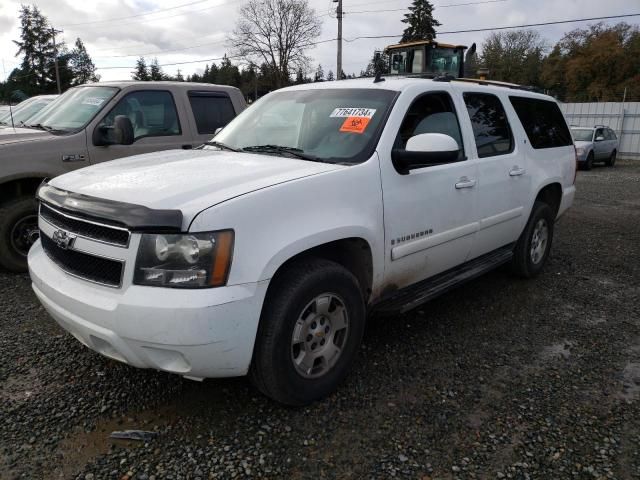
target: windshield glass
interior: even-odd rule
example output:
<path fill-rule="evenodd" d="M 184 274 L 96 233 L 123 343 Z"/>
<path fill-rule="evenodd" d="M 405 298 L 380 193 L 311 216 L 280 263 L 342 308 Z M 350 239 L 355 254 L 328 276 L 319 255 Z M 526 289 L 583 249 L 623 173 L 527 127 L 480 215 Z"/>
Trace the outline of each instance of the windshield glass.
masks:
<path fill-rule="evenodd" d="M 397 93 L 390 90 L 341 88 L 279 91 L 268 95 L 233 120 L 215 137 L 215 141 L 237 150 L 261 146 L 274 146 L 290 148 L 321 161 L 355 163 L 363 162 L 370 156 L 387 112 Z M 261 153 L 275 155 L 283 152 L 265 149 Z"/>
<path fill-rule="evenodd" d="M 35 115 L 26 123 L 29 125 L 40 125 L 57 130 L 75 130 L 83 128 L 112 97 L 117 93 L 118 89 L 114 87 L 108 87 L 88 86 L 84 87 L 74 88 L 66 92 L 53 104 L 51 104 Z"/>
<path fill-rule="evenodd" d="M 461 49 L 446 48 L 435 48 L 429 49 L 429 59 L 426 71 L 432 73 L 451 75 L 455 77 L 459 77 L 459 71 L 463 53 Z"/>
<path fill-rule="evenodd" d="M 7 112 L 0 115 L 0 125 L 6 126 L 11 125 L 13 119 L 13 125 L 18 126 L 40 111 L 46 106 L 55 100 L 55 97 L 46 97 L 42 98 L 33 98 L 25 101 L 14 108 L 12 108 L 12 114 Z"/>
<path fill-rule="evenodd" d="M 574 141 L 592 141 L 593 134 L 593 130 L 589 129 L 571 129 L 572 135 L 574 139 Z"/>

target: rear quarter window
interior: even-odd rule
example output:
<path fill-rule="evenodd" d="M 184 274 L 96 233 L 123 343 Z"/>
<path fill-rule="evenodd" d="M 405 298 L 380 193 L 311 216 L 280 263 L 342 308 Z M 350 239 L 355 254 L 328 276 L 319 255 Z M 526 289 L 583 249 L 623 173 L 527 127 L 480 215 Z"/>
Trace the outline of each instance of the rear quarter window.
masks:
<path fill-rule="evenodd" d="M 510 96 L 509 99 L 526 133 L 531 145 L 535 149 L 541 149 L 568 146 L 573 144 L 572 137 L 559 107 L 556 102 L 526 97 Z"/>

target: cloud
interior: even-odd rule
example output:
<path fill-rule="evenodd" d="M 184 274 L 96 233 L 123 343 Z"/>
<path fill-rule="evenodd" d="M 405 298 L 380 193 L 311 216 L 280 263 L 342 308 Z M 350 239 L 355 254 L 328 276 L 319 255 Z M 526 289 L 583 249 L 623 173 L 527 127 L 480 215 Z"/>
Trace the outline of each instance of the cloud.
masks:
<path fill-rule="evenodd" d="M 128 78 L 138 54 L 146 54 L 149 59 L 157 55 L 159 63 L 191 62 L 195 60 L 221 57 L 229 51 L 224 42 L 237 20 L 237 13 L 244 0 L 92 0 L 81 2 L 75 0 L 38 0 L 37 5 L 53 25 L 65 31 L 57 38 L 73 45 L 77 36 L 82 39 L 98 67 L 127 67 L 123 69 L 102 69 L 98 71 L 104 80 Z M 444 4 L 466 3 L 479 0 L 434 0 L 436 18 L 443 24 L 438 30 L 449 31 L 542 22 L 560 19 L 592 17 L 628 13 L 632 10 L 634 0 L 610 0 L 606 2 L 585 2 L 581 0 L 509 0 L 485 4 L 448 7 Z M 358 73 L 365 68 L 374 51 L 397 41 L 404 27 L 401 22 L 405 11 L 356 13 L 367 10 L 387 10 L 407 7 L 412 0 L 344 0 L 343 32 L 346 40 L 360 36 L 383 35 L 399 35 L 394 38 L 345 41 L 343 45 L 343 65 L 346 73 Z M 0 4 L 0 58 L 5 60 L 7 73 L 19 63 L 12 40 L 19 37 L 17 12 L 23 0 L 3 0 Z M 328 0 L 308 0 L 321 18 L 323 25 L 320 40 L 336 38 L 337 22 L 333 13 L 336 4 Z M 309 50 L 314 70 L 318 63 L 322 64 L 325 72 L 336 71 L 336 42 L 327 42 Z M 544 27 L 537 30 L 553 45 L 565 32 L 588 24 L 577 23 Z M 441 35 L 438 39 L 459 43 L 482 43 L 488 32 Z M 205 62 L 163 68 L 167 73 L 174 74 L 179 67 L 184 75 L 203 70 Z M 170 9 L 143 16 L 139 14 L 161 9 Z M 638 23 L 637 17 L 625 19 L 630 23 Z M 108 19 L 134 17 L 116 21 L 102 21 Z M 174 7 L 186 3 L 191 4 L 181 8 Z"/>

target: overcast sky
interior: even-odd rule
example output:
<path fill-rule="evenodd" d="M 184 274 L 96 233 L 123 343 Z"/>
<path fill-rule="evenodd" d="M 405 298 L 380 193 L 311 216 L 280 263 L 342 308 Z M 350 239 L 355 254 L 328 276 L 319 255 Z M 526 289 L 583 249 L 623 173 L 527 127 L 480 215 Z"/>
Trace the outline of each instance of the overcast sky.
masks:
<path fill-rule="evenodd" d="M 239 7 L 245 0 L 41 0 L 34 2 L 48 18 L 51 24 L 65 32 L 57 38 L 72 46 L 77 36 L 82 38 L 97 67 L 128 67 L 123 69 L 99 68 L 103 80 L 128 79 L 137 56 L 158 57 L 160 64 L 192 61 L 220 57 L 226 52 L 225 39 L 235 23 Z M 640 12 L 640 0 L 499 0 L 473 5 L 459 5 L 482 0 L 436 0 L 434 14 L 442 24 L 438 31 L 449 31 L 537 23 L 558 20 L 615 15 Z M 388 11 L 406 8 L 412 0 L 344 0 L 343 36 L 348 40 L 358 36 L 401 34 L 404 26 L 401 22 L 404 11 Z M 0 57 L 4 62 L 6 72 L 0 71 L 1 80 L 17 65 L 20 59 L 15 57 L 16 49 L 12 41 L 19 36 L 18 11 L 21 3 L 30 3 L 26 0 L 1 0 L 0 5 Z M 357 73 L 364 69 L 373 51 L 395 42 L 396 39 L 369 39 L 343 43 L 343 68 L 346 73 Z M 322 32 L 318 40 L 335 38 L 338 30 L 334 12 L 336 4 L 328 0 L 308 0 L 322 20 Z M 309 50 L 314 66 L 321 62 L 325 71 L 336 70 L 336 42 L 328 42 Z M 539 27 L 538 30 L 552 45 L 566 32 L 574 28 L 588 26 L 587 22 Z M 487 33 L 439 34 L 438 40 L 470 45 L 474 41 L 480 45 Z M 202 71 L 206 61 L 162 68 L 166 73 L 174 74 L 179 67 L 184 75 Z M 638 25 L 640 17 L 631 17 L 623 20 Z"/>

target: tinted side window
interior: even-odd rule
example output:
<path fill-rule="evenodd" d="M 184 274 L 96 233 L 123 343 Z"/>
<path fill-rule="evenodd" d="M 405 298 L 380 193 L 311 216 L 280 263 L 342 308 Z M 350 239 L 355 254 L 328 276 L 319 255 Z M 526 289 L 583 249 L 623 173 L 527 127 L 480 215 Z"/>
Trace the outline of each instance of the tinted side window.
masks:
<path fill-rule="evenodd" d="M 538 149 L 551 148 L 572 145 L 572 137 L 560 110 L 556 102 L 524 97 L 510 96 L 510 100 L 523 126 L 529 140 L 534 149 Z"/>
<path fill-rule="evenodd" d="M 225 95 L 213 95 L 205 93 L 189 92 L 189 98 L 197 126 L 197 130 L 199 134 L 213 134 L 217 128 L 223 127 L 236 116 L 230 98 Z"/>
<path fill-rule="evenodd" d="M 174 101 L 171 93 L 164 91 L 137 91 L 126 95 L 118 103 L 105 117 L 99 125 L 108 127 L 113 125 L 114 120 L 117 115 L 123 115 L 129 118 L 133 127 L 135 140 L 145 137 L 181 135 L 181 129 Z M 112 135 L 112 131 L 108 130 L 106 135 Z"/>
<path fill-rule="evenodd" d="M 614 131 L 610 129 L 609 128 L 609 132 L 610 140 L 617 140 L 617 136 L 616 136 Z"/>
<path fill-rule="evenodd" d="M 514 147 L 514 141 L 505 111 L 498 97 L 490 94 L 470 93 L 464 93 L 463 95 L 469 116 L 472 124 L 478 155 L 481 158 L 505 154 L 512 152 Z"/>

